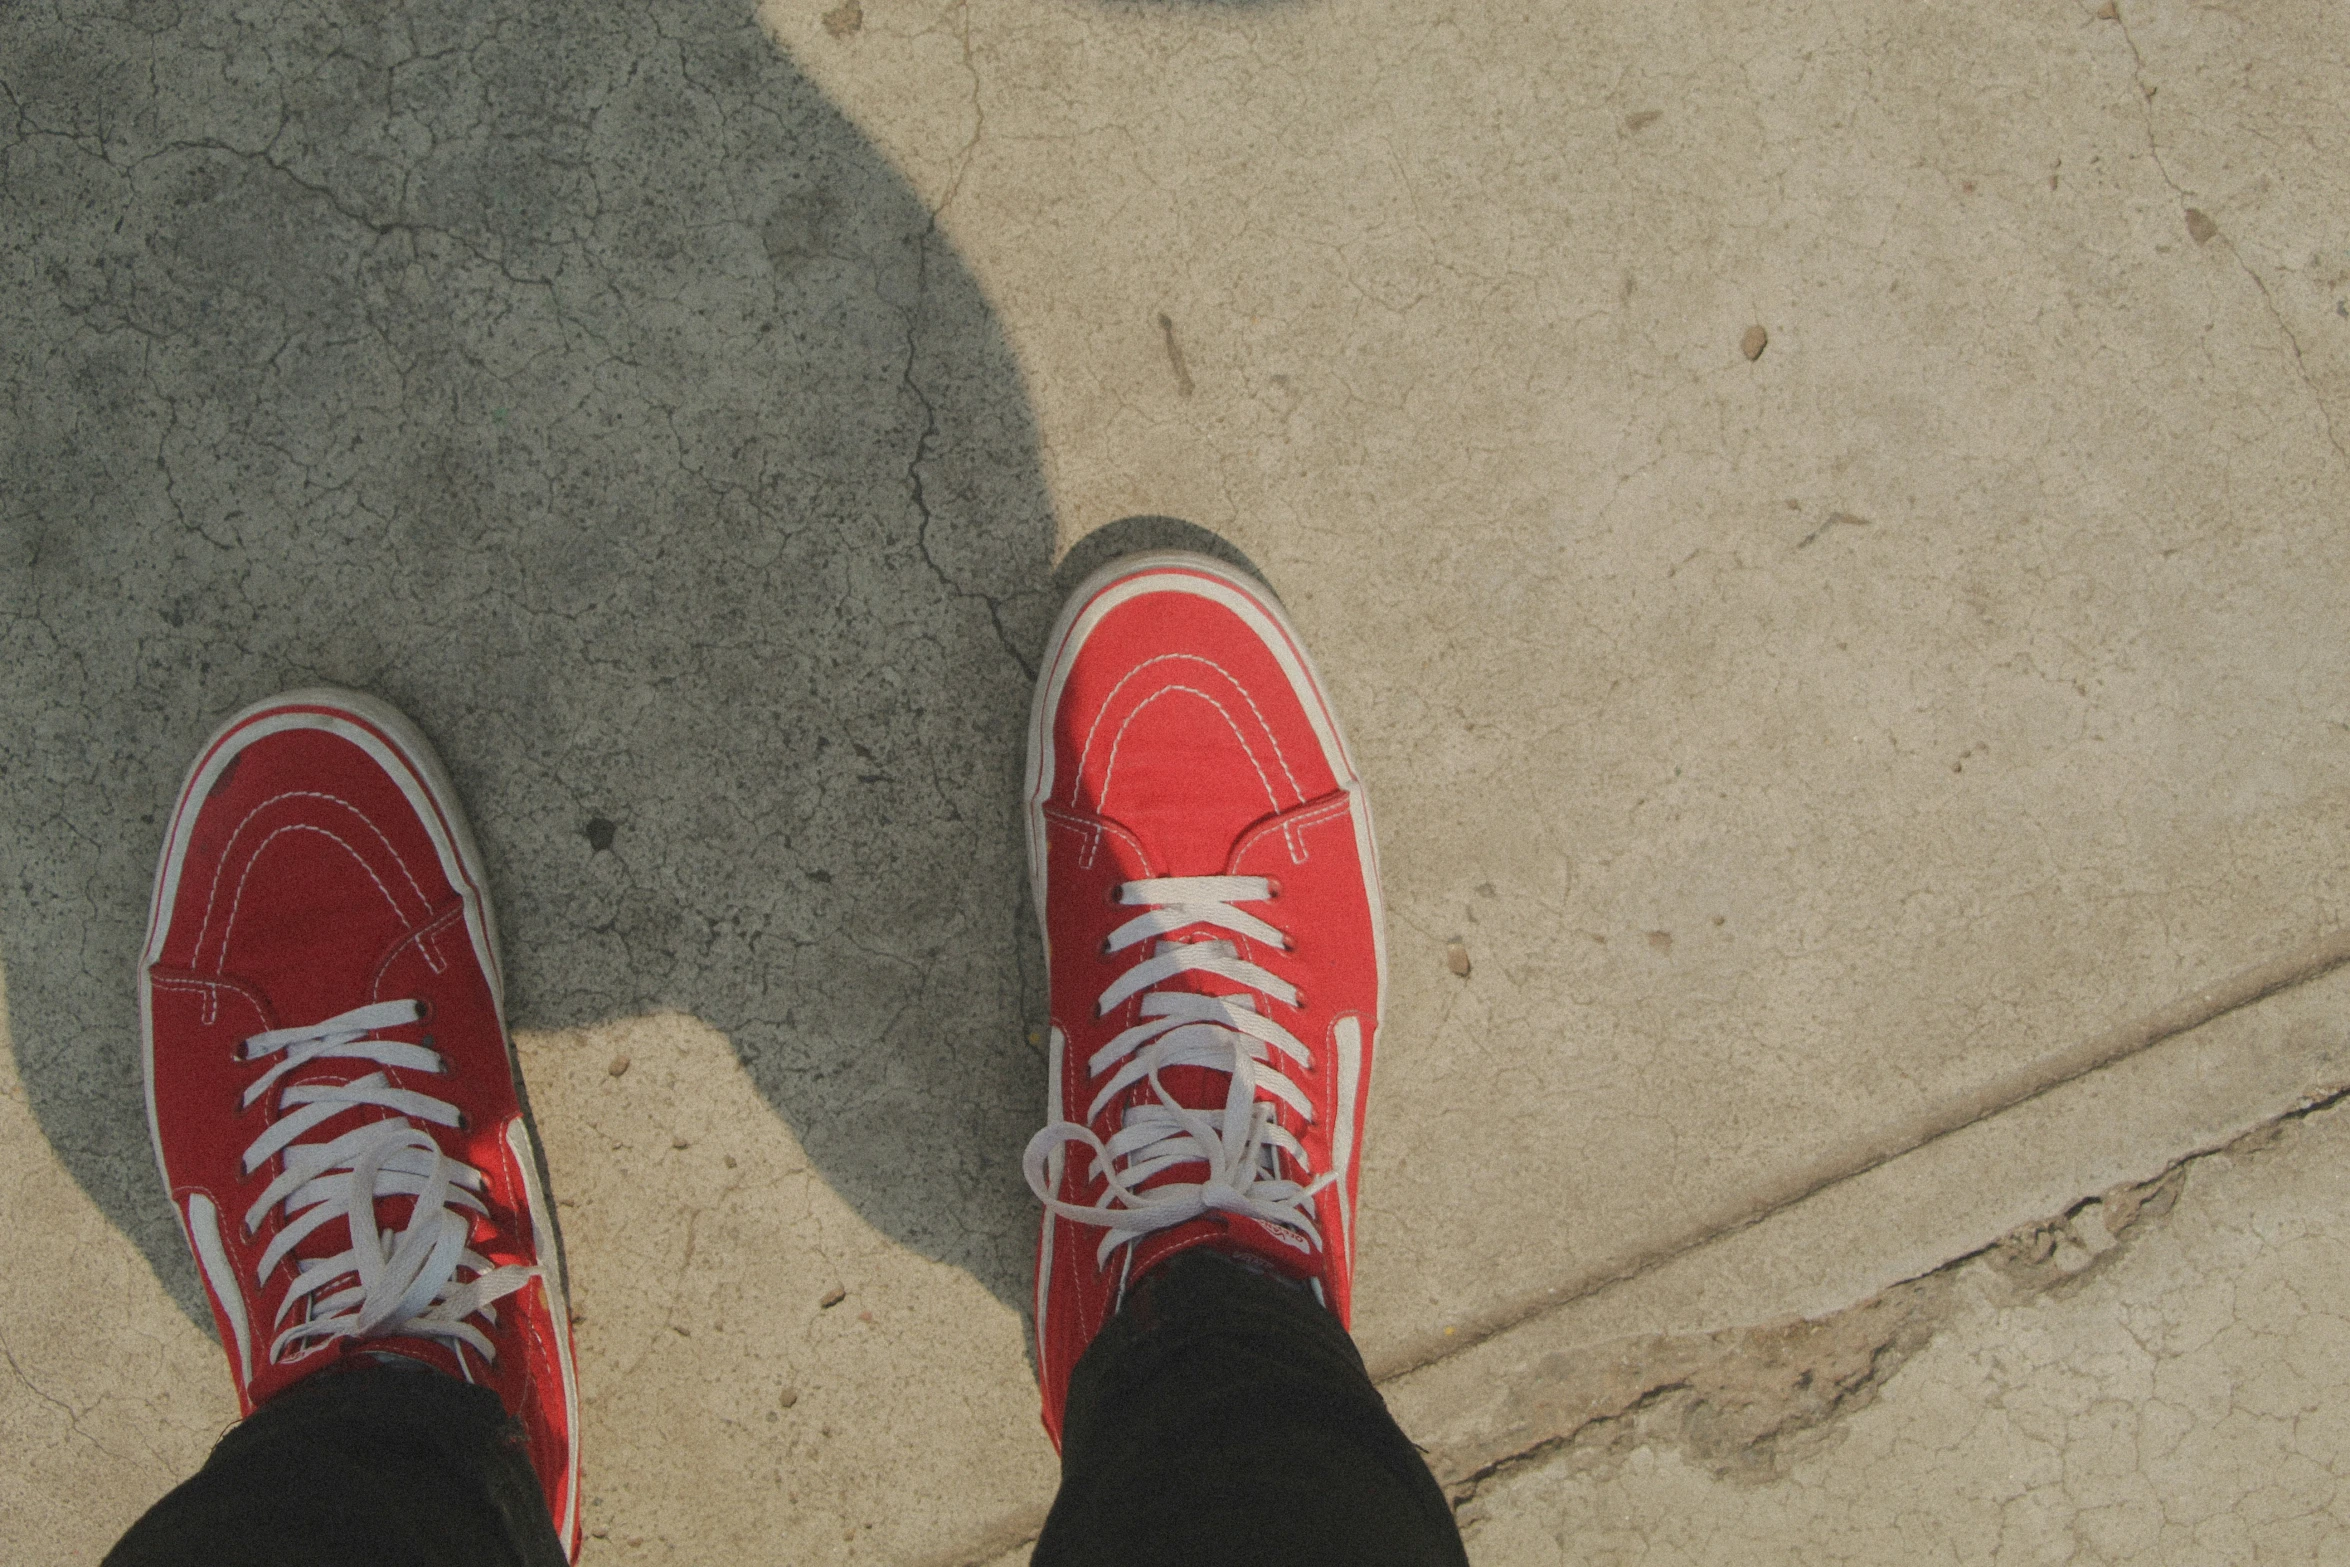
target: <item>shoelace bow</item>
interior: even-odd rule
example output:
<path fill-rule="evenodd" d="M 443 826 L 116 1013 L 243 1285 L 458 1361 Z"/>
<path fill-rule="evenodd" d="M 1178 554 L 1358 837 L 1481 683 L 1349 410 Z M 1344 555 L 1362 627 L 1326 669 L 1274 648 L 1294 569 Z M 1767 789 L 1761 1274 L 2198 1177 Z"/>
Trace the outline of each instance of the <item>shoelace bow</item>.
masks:
<path fill-rule="evenodd" d="M 347 1224 L 350 1248 L 329 1258 L 303 1258 L 276 1317 L 271 1359 L 279 1361 L 335 1339 L 403 1335 L 452 1340 L 494 1361 L 495 1346 L 468 1318 L 478 1314 L 495 1327 L 494 1303 L 528 1284 L 535 1270 L 512 1265 L 495 1267 L 468 1247 L 469 1214 L 486 1216 L 480 1171 L 443 1153 L 436 1139 L 415 1122 L 455 1128 L 463 1121 L 455 1105 L 397 1086 L 380 1070 L 344 1084 L 295 1083 L 282 1090 L 279 1117 L 243 1154 L 248 1178 L 282 1152 L 284 1167 L 244 1215 L 246 1234 L 255 1234 L 272 1206 L 283 1202 L 286 1222 L 257 1263 L 257 1281 L 264 1286 L 278 1265 L 314 1231 L 339 1219 Z M 420 1020 L 426 1009 L 414 999 L 368 1004 L 312 1025 L 263 1032 L 244 1040 L 244 1060 L 284 1055 L 244 1092 L 248 1109 L 288 1076 L 322 1060 L 361 1060 L 387 1068 L 444 1074 L 448 1063 L 435 1049 L 369 1035 Z M 298 1141 L 340 1114 L 367 1106 L 395 1112 L 322 1142 Z M 408 1223 L 396 1233 L 376 1223 L 376 1202 L 397 1195 L 414 1199 Z"/>
<path fill-rule="evenodd" d="M 1287 1155 L 1295 1170 L 1312 1173 L 1305 1149 L 1279 1122 L 1276 1101 L 1312 1121 L 1311 1103 L 1283 1067 L 1311 1068 L 1311 1054 L 1292 1034 L 1258 1010 L 1251 994 L 1208 995 L 1151 989 L 1187 972 L 1215 975 L 1294 1007 L 1299 991 L 1270 971 L 1241 959 L 1231 940 L 1158 941 L 1147 959 L 1124 972 L 1099 998 L 1097 1017 L 1140 994 L 1140 1022 L 1122 1031 L 1089 1058 L 1089 1076 L 1102 1082 L 1085 1116 L 1089 1123 L 1130 1086 L 1147 1078 L 1157 1101 L 1131 1105 L 1106 1143 L 1086 1124 L 1065 1120 L 1045 1126 L 1026 1145 L 1023 1173 L 1050 1213 L 1105 1229 L 1096 1260 L 1105 1267 L 1115 1248 L 1217 1209 L 1300 1230 L 1316 1248 L 1323 1244 L 1310 1207 L 1315 1196 L 1335 1178 L 1327 1172 L 1304 1183 L 1281 1175 L 1279 1155 Z M 1281 930 L 1237 904 L 1268 901 L 1274 893 L 1267 877 L 1151 878 L 1122 884 L 1116 901 L 1146 910 L 1113 931 L 1103 948 L 1109 955 L 1189 927 L 1208 925 L 1285 951 L 1291 945 Z M 1220 1113 L 1180 1105 L 1162 1084 L 1160 1072 L 1185 1065 L 1227 1073 L 1227 1095 Z M 1088 1146 L 1105 1196 L 1092 1206 L 1065 1202 L 1057 1196 L 1064 1147 Z M 1204 1164 L 1200 1180 L 1140 1186 L 1175 1166 Z"/>

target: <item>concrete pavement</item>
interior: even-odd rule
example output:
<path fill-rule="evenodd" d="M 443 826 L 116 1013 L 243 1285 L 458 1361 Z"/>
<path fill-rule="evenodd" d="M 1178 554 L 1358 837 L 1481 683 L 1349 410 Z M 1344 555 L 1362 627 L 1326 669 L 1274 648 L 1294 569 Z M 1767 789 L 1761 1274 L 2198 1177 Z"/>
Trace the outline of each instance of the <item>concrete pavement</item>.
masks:
<path fill-rule="evenodd" d="M 2088 1347 L 2124 1307 L 2085 1286 L 2047 1306 L 1979 1301 L 1948 1267 L 2141 1187 L 2350 1083 L 2350 892 L 2336 851 L 2350 799 L 2349 17 L 2337 7 L 1533 5 L 854 0 L 646 12 L 346 0 L 256 14 L 197 0 L 0 17 L 1 827 L 14 854 L 0 909 L 12 1058 L 3 1139 L 10 1557 L 84 1560 L 200 1458 L 228 1405 L 140 1125 L 128 969 L 168 796 L 196 741 L 237 704 L 301 680 L 366 685 L 410 710 L 452 763 L 496 875 L 523 1047 L 580 1288 L 591 1545 L 600 1558 L 975 1561 L 1021 1546 L 1052 1486 L 1021 1340 L 1032 1210 L 1015 1159 L 1041 1112 L 1040 973 L 1018 868 L 1015 755 L 1035 645 L 1072 566 L 1120 540 L 1204 542 L 1250 559 L 1288 602 L 1336 693 L 1379 811 L 1396 980 L 1365 1165 L 1360 1337 L 1401 1415 L 1468 1496 L 1480 1560 L 1601 1559 L 1589 1519 L 1695 1449 L 1659 1428 L 1578 1439 L 1621 1390 L 1786 1353 L 1784 1323 L 1882 1369 L 1784 1429 L 1831 1434 L 2004 1335 Z M 1893 1561 L 1856 1494 L 1768 1451 L 1769 1422 L 1720 1462 L 1797 1538 Z M 2306 1209 L 2323 1160 L 2230 1195 L 2238 1215 Z M 2030 1540 L 2090 1560 L 2159 1559 L 2089 1522 Z M 2320 1560 L 2326 1532 L 2197 1549 Z M 2055 1445 L 2093 1468 L 2110 1439 L 2080 1420 Z M 2262 1375 L 2258 1345 L 2197 1375 Z M 1763 1550 L 1722 1530 L 1674 1549 Z"/>

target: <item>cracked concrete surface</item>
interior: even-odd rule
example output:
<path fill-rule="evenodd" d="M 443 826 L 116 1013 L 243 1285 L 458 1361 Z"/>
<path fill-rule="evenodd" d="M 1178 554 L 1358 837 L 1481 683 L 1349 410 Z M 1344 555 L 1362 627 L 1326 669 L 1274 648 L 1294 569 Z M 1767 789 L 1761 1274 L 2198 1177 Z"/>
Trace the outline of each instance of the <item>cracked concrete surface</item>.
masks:
<path fill-rule="evenodd" d="M 383 691 L 437 737 L 465 793 L 499 887 L 516 1018 L 545 1027 L 681 1007 L 725 1030 L 768 1099 L 877 1222 L 1016 1298 L 1025 1275 L 1026 1199 L 1016 1171 L 992 1155 L 1032 1119 L 1042 1065 L 1017 1047 L 1040 973 L 1023 928 L 1013 793 L 1027 654 L 1048 605 L 1052 538 L 1018 374 L 979 292 L 914 196 L 745 16 L 338 5 L 255 20 L 223 5 L 79 16 L 20 8 L 6 18 L 9 455 L 0 546 L 5 704 L 15 724 L 0 801 L 21 858 L 5 894 L 20 1070 L 44 1127 L 80 1181 L 192 1303 L 167 1213 L 119 1134 L 138 1112 L 125 972 L 163 809 L 194 745 L 230 709 L 278 687 L 321 680 Z M 893 1173 L 913 1163 L 936 1179 L 916 1192 Z"/>
<path fill-rule="evenodd" d="M 1594 1421 L 1543 1459 L 1487 1477 L 1461 1511 L 1473 1561 L 1498 1567 L 1540 1563 L 2009 1562 L 2145 1563 L 2336 1562 L 2350 1549 L 2350 1517 L 2341 1500 L 2350 1457 L 2350 1112 L 2338 1103 L 2181 1166 L 2118 1213 L 2110 1197 L 1847 1316 L 1692 1353 L 1690 1371 Z M 1801 1389 L 1778 1374 L 1796 1365 L 1822 1375 Z"/>
<path fill-rule="evenodd" d="M 1070 571 L 1124 542 L 1185 537 L 1256 562 L 1314 643 L 1379 801 L 1396 981 L 1365 1162 L 1360 1336 L 1399 1408 L 1439 1453 L 1496 1455 L 1517 1428 L 1489 1391 L 1554 1352 L 1828 1316 L 2342 1085 L 2350 893 L 2336 849 L 2350 793 L 2350 99 L 2350 13 L 2339 6 L 1810 4 L 1433 8 L 1397 0 L 770 0 L 682 11 L 360 0 L 45 0 L 0 17 L 0 939 L 12 1033 L 1 1420 L 21 1475 L 0 1522 L 12 1558 L 86 1558 L 202 1452 L 226 1405 L 141 1131 L 128 970 L 169 793 L 199 737 L 236 705 L 298 680 L 366 685 L 408 708 L 451 762 L 492 865 L 522 1031 L 586 1309 L 592 1552 L 681 1561 L 769 1542 L 803 1559 L 975 1560 L 1016 1544 L 1050 1491 L 1020 1335 L 1031 1219 L 1015 1158 L 1039 1114 L 1038 981 L 1011 800 L 1032 647 Z M 1535 1539 L 1580 1501 L 1516 1489 Z"/>

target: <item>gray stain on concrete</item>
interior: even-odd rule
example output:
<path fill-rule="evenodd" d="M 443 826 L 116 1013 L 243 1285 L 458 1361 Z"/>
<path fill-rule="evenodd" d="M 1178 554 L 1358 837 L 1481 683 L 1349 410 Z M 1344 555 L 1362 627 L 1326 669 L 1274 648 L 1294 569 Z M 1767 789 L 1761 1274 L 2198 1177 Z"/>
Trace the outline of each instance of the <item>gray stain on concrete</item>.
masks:
<path fill-rule="evenodd" d="M 518 1027 L 553 1027 L 674 1006 L 721 1026 L 826 1179 L 878 1227 L 1025 1306 L 1033 1217 L 1016 1155 L 1041 1114 L 1041 1063 L 1020 1041 L 1043 1009 L 1015 806 L 1030 665 L 1050 611 L 1051 526 L 1019 375 L 984 299 L 911 191 L 754 26 L 750 7 L 676 10 L 485 0 L 392 7 L 355 0 L 253 11 L 191 0 L 126 16 L 85 2 L 0 12 L 0 398 L 9 410 L 0 473 L 0 932 L 17 1056 L 35 1113 L 70 1169 L 199 1321 L 208 1321 L 146 1146 L 130 979 L 165 809 L 196 744 L 231 710 L 281 687 L 323 681 L 378 691 L 414 716 L 451 764 L 492 867 Z"/>

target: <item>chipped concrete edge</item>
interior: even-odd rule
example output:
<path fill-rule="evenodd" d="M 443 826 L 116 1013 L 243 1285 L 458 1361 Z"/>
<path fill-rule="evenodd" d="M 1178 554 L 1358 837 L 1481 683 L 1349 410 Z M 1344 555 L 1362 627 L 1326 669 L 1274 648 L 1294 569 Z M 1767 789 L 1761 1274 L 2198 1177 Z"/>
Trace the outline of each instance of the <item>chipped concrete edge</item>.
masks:
<path fill-rule="evenodd" d="M 1463 1353 L 1500 1334 L 1737 1233 L 1958 1132 L 2023 1106 L 2058 1088 L 2285 991 L 2308 984 L 2350 963 L 2350 929 L 2329 933 L 2280 958 L 2247 968 L 2073 1045 L 2053 1051 L 1935 1107 L 1878 1130 L 1698 1216 L 1679 1233 L 1625 1255 L 1597 1260 L 1535 1295 L 1502 1302 L 1473 1317 L 1403 1343 L 1373 1362 L 1373 1376 L 1383 1384 Z"/>
<path fill-rule="evenodd" d="M 1492 1481 L 1565 1451 L 1608 1454 L 1639 1440 L 1669 1440 L 1718 1473 L 1756 1479 L 1778 1472 L 1790 1451 L 1872 1401 L 1881 1385 L 1928 1344 L 1948 1313 L 1958 1270 L 1988 1259 L 2022 1292 L 2054 1290 L 2120 1254 L 2137 1225 L 2167 1215 L 2194 1163 L 2259 1147 L 2302 1118 L 2350 1098 L 2350 1078 L 2252 1094 L 2221 1135 L 2168 1140 L 2155 1131 L 2142 1178 L 2069 1187 L 2087 1192 L 1977 1241 L 1958 1223 L 1932 1264 L 1813 1316 L 1747 1316 L 1746 1324 L 1699 1332 L 1589 1332 L 1585 1314 L 1627 1285 L 1655 1283 L 1677 1270 L 1740 1266 L 1729 1253 L 1790 1223 L 1844 1230 L 1850 1216 L 1827 1212 L 1869 1180 L 1896 1176 L 1907 1156 L 1951 1150 L 1965 1166 L 1984 1156 L 1957 1146 L 1992 1126 L 2031 1121 L 2020 1135 L 2053 1135 L 2034 1114 L 2097 1114 L 2060 1104 L 2117 1068 L 2153 1067 L 2163 1045 L 2214 1038 L 2214 1051 L 2238 1048 L 2213 1036 L 2262 1016 L 2257 1003 L 2339 1003 L 2323 982 L 2350 963 L 2350 933 L 2340 933 L 2196 991 L 2051 1056 L 1910 1126 L 1926 1135 L 1875 1138 L 1878 1154 L 1738 1219 L 1652 1252 L 1633 1268 L 1601 1271 L 1499 1327 L 1443 1344 L 1435 1356 L 1384 1356 L 1374 1376 L 1458 1507 L 1471 1503 Z M 914 1567 L 1019 1567 L 1042 1529 L 1046 1505 L 1010 1511 L 957 1546 L 914 1562 Z M 2141 1083 L 2116 1088 L 2125 1099 L 2149 1090 Z"/>
<path fill-rule="evenodd" d="M 1832 1314 L 1698 1333 L 1641 1335 L 1542 1356 L 1535 1376 L 1514 1378 L 1511 1402 L 1519 1417 L 1481 1438 L 1420 1449 L 1458 1513 L 1497 1483 L 1566 1454 L 1595 1466 L 1616 1462 L 1641 1445 L 1667 1446 L 1718 1477 L 1759 1484 L 1783 1476 L 1793 1461 L 1827 1437 L 1836 1422 L 1871 1405 L 1889 1380 L 1928 1346 L 1958 1305 L 1958 1276 L 1970 1266 L 1988 1266 L 2016 1302 L 2069 1289 L 2126 1256 L 2148 1228 L 2172 1214 L 2195 1166 L 2216 1158 L 2243 1158 L 2275 1146 L 2312 1115 L 2350 1104 L 2350 1083 L 2307 1099 L 2237 1135 L 2176 1157 L 2150 1178 L 2109 1187 Z M 922 1559 L 915 1567 L 1023 1567 L 1046 1516 L 1039 1508 L 1012 1514 L 957 1550 Z M 1491 1340 L 1461 1352 L 1477 1360 Z"/>
<path fill-rule="evenodd" d="M 1696 1334 L 1651 1335 L 1544 1356 L 1541 1376 L 1519 1383 L 1512 1401 L 1521 1418 L 1478 1443 L 1425 1451 L 1432 1468 L 1459 1510 L 1497 1481 L 1566 1453 L 1605 1464 L 1644 1444 L 1670 1447 L 1719 1478 L 1758 1482 L 1776 1478 L 1834 1422 L 1871 1404 L 1889 1379 L 1929 1344 L 1957 1306 L 1959 1274 L 1974 1265 L 1991 1268 L 2015 1302 L 2069 1288 L 2128 1253 L 2147 1227 L 2172 1213 L 2195 1166 L 2215 1158 L 2242 1158 L 2274 1146 L 2308 1117 L 2350 1102 L 2350 1084 L 2304 1102 L 2232 1139 L 2182 1155 L 2149 1179 L 2109 1188 L 1834 1314 Z"/>

